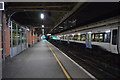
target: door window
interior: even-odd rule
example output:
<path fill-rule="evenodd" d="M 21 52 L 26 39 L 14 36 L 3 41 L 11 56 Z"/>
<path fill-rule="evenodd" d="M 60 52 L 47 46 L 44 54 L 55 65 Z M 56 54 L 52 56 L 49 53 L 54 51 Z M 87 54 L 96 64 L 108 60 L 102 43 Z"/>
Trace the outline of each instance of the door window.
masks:
<path fill-rule="evenodd" d="M 117 44 L 117 29 L 116 29 L 112 31 L 112 44 L 115 45 Z"/>

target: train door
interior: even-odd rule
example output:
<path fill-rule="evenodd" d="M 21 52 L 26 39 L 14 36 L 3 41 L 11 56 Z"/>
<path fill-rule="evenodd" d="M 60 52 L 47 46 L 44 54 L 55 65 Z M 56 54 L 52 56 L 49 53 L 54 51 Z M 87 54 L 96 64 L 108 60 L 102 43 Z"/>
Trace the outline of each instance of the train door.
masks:
<path fill-rule="evenodd" d="M 118 26 L 118 54 L 120 54 L 120 26 Z"/>
<path fill-rule="evenodd" d="M 86 48 L 92 48 L 91 41 L 91 32 L 87 32 L 86 35 Z"/>
<path fill-rule="evenodd" d="M 113 29 L 111 32 L 111 52 L 114 53 L 118 53 L 117 46 L 117 39 L 118 29 Z"/>

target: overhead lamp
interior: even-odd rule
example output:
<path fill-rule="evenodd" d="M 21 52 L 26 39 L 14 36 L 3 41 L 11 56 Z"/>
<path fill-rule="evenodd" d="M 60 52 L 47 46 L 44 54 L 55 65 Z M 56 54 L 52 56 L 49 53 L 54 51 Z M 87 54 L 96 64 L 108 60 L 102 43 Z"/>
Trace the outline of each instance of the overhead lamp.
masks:
<path fill-rule="evenodd" d="M 111 32 L 109 31 L 111 30 L 108 30 L 104 32 L 108 33 Z"/>
<path fill-rule="evenodd" d="M 29 31 L 29 28 L 25 29 L 28 31 Z"/>
<path fill-rule="evenodd" d="M 44 19 L 44 15 L 45 14 L 41 13 L 41 19 Z"/>
<path fill-rule="evenodd" d="M 52 34 L 47 34 L 47 36 L 50 36 Z"/>
<path fill-rule="evenodd" d="M 91 32 L 86 32 L 89 34 L 93 33 L 90 31 Z"/>
<path fill-rule="evenodd" d="M 78 33 L 78 35 L 81 35 L 81 33 Z"/>
<path fill-rule="evenodd" d="M 44 29 L 42 29 L 42 33 L 44 36 Z"/>
<path fill-rule="evenodd" d="M 63 28 L 61 25 L 59 28 Z"/>
<path fill-rule="evenodd" d="M 42 28 L 44 28 L 44 25 L 42 25 Z"/>

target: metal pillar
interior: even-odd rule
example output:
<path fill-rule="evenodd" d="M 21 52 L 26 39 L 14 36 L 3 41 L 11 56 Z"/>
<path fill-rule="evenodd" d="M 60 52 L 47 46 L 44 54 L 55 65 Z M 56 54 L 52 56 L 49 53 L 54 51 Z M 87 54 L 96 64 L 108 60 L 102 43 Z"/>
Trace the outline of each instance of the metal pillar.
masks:
<path fill-rule="evenodd" d="M 5 14 L 6 13 L 2 12 L 2 43 L 3 53 L 2 51 L 3 55 L 2 53 L 3 57 L 3 59 L 4 61 L 6 56 L 5 45 L 5 29 L 4 20 Z"/>
<path fill-rule="evenodd" d="M 11 50 L 10 55 L 12 58 L 13 54 L 13 42 L 12 29 L 12 20 L 10 23 L 10 31 L 11 29 L 10 33 L 11 39 L 10 37 L 11 40 L 11 44 L 10 42 L 11 46 Z"/>

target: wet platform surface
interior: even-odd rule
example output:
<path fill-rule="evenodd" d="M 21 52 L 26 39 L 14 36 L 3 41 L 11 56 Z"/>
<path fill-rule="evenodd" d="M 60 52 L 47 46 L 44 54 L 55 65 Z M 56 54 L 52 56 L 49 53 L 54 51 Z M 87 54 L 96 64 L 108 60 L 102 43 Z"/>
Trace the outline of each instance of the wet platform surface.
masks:
<path fill-rule="evenodd" d="M 29 48 L 18 55 L 4 62 L 3 63 L 3 78 L 62 78 L 66 79 L 66 77 L 64 73 L 56 60 L 51 51 L 49 48 L 51 48 L 58 58 L 68 73 L 72 78 L 92 78 L 94 77 L 83 69 L 82 70 L 81 66 L 78 66 L 67 57 L 64 54 L 51 44 L 45 40 L 43 40 L 41 41 L 33 46 L 34 47 Z"/>

